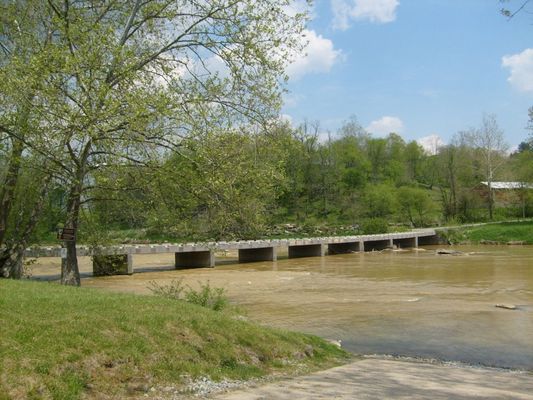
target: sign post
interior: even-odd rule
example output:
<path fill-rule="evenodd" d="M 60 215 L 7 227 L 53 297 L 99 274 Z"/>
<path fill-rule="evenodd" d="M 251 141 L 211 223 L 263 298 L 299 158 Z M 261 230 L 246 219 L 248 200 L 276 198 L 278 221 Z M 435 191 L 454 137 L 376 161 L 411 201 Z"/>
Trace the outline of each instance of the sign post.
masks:
<path fill-rule="evenodd" d="M 72 228 L 63 228 L 58 230 L 57 235 L 57 239 L 65 242 L 70 241 L 74 241 L 75 239 L 75 230 Z M 61 254 L 62 263 L 66 262 L 67 256 L 67 248 L 62 246 L 60 256 Z"/>
<path fill-rule="evenodd" d="M 75 239 L 75 230 L 72 228 L 63 228 L 58 230 L 57 234 L 57 238 L 58 240 L 67 241 L 74 241 Z"/>

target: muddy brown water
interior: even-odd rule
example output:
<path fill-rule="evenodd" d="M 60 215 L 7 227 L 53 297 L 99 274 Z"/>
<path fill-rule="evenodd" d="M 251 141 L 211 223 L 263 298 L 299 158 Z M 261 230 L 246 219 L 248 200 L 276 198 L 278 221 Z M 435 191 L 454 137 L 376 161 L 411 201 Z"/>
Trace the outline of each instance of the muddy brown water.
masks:
<path fill-rule="evenodd" d="M 276 262 L 237 264 L 235 254 L 220 255 L 223 264 L 211 269 L 173 270 L 173 254 L 134 256 L 135 275 L 97 278 L 90 276 L 90 258 L 80 258 L 84 286 L 116 291 L 150 293 L 147 287 L 150 280 L 163 284 L 181 278 L 191 287 L 207 281 L 213 286 L 226 288 L 230 301 L 244 310 L 249 318 L 266 325 L 302 331 L 341 341 L 344 348 L 358 354 L 383 354 L 454 361 L 476 365 L 533 370 L 533 246 L 474 246 L 476 247 L 453 247 L 464 255 L 437 255 L 434 247 L 410 251 L 390 251 L 295 259 L 281 259 Z M 41 258 L 33 267 L 34 278 L 55 280 L 59 273 L 59 259 Z M 494 307 L 497 304 L 515 305 L 515 310 Z"/>

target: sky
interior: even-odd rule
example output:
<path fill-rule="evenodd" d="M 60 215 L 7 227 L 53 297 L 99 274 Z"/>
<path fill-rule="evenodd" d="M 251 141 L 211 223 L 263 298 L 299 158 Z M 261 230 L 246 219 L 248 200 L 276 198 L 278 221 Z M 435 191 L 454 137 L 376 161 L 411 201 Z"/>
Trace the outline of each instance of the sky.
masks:
<path fill-rule="evenodd" d="M 502 4 L 499 0 L 316 0 L 310 10 L 311 18 L 305 31 L 308 44 L 305 54 L 300 55 L 288 69 L 289 81 L 282 114 L 295 125 L 305 121 L 319 121 L 322 134 L 330 132 L 333 137 L 344 122 L 353 117 L 374 136 L 382 137 L 391 132 L 399 133 L 405 140 L 420 140 L 425 144 L 439 140 L 447 144 L 457 132 L 480 126 L 484 114 L 494 114 L 511 149 L 528 138 L 528 108 L 533 106 L 533 4 L 510 20 L 499 12 L 503 5 L 512 10 L 519 7 L 523 1 L 513 0 Z"/>

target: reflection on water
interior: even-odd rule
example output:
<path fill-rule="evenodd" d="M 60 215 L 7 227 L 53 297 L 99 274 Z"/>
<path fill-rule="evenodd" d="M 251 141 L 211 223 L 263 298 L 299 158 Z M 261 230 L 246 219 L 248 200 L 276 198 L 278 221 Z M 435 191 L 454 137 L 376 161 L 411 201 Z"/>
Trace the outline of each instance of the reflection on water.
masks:
<path fill-rule="evenodd" d="M 533 370 L 533 248 L 501 246 L 458 247 L 466 255 L 436 255 L 434 248 L 423 251 L 360 253 L 352 254 L 245 264 L 226 264 L 213 269 L 171 270 L 173 255 L 140 256 L 134 259 L 136 271 L 145 271 L 129 276 L 84 279 L 82 285 L 124 291 L 147 292 L 147 282 L 151 280 L 165 281 L 181 278 L 191 285 L 209 280 L 212 286 L 224 286 L 231 300 L 246 310 L 249 317 L 264 324 L 307 332 L 333 339 L 341 339 L 344 347 L 356 353 L 371 354 L 390 354 L 458 361 L 475 364 Z M 505 310 L 494 306 L 500 303 L 517 305 L 517 310 Z M 41 268 L 45 275 L 51 268 L 37 267 L 35 273 Z"/>

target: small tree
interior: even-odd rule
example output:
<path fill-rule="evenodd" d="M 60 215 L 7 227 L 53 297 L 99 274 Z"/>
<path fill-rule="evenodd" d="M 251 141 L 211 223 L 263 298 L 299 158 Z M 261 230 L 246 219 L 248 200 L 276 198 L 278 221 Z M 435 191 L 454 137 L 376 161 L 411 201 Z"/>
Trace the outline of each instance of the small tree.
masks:
<path fill-rule="evenodd" d="M 400 187 L 397 193 L 399 206 L 404 218 L 408 219 L 411 224 L 416 227 L 425 225 L 429 222 L 429 217 L 435 209 L 435 204 L 431 198 L 430 194 L 427 190 L 409 187 Z"/>
<path fill-rule="evenodd" d="M 481 127 L 477 129 L 471 129 L 466 136 L 473 147 L 477 150 L 481 171 L 487 183 L 487 204 L 489 219 L 493 220 L 494 204 L 494 194 L 492 188 L 492 184 L 495 178 L 496 173 L 502 165 L 506 162 L 507 158 L 505 154 L 508 148 L 503 136 L 503 132 L 499 127 L 495 115 L 484 115 L 482 121 Z"/>
<path fill-rule="evenodd" d="M 362 215 L 371 218 L 382 218 L 384 219 L 392 217 L 396 213 L 398 204 L 396 194 L 396 190 L 393 186 L 386 184 L 380 184 L 376 185 L 369 185 L 365 187 L 362 197 L 361 202 L 362 209 L 361 210 Z"/>

